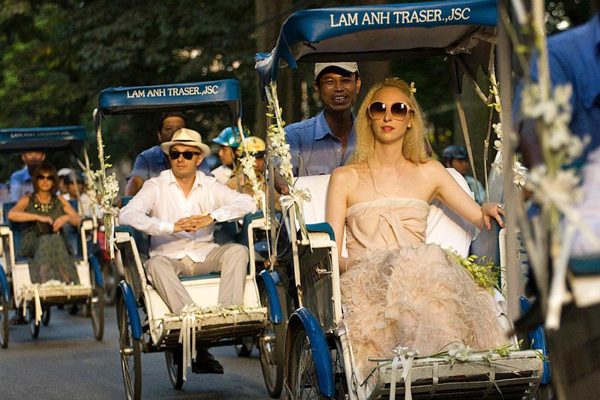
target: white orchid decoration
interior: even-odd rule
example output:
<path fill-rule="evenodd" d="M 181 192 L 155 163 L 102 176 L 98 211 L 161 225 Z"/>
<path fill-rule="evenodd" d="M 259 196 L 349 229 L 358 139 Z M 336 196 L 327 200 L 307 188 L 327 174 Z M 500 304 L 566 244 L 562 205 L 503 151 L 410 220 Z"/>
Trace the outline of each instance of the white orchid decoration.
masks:
<path fill-rule="evenodd" d="M 473 350 L 469 345 L 460 344 L 457 348 L 449 350 L 448 353 L 447 360 L 453 365 L 456 361 L 465 362 L 469 360 L 469 355 L 473 354 Z"/>
<path fill-rule="evenodd" d="M 286 182 L 289 188 L 289 195 L 280 197 L 280 202 L 284 208 L 295 205 L 296 215 L 302 232 L 306 235 L 307 233 L 302 211 L 302 202 L 311 200 L 311 196 L 308 189 L 299 190 L 295 188 L 294 181 L 292 158 L 290 151 L 290 146 L 287 142 L 284 128 L 285 124 L 282 117 L 282 110 L 279 105 L 276 82 L 271 82 L 268 87 L 266 93 L 268 102 L 267 106 L 269 110 L 267 116 L 275 120 L 275 123 L 269 126 L 267 134 L 268 139 L 268 152 L 276 162 L 279 174 Z"/>
<path fill-rule="evenodd" d="M 566 285 L 567 267 L 573 238 L 576 231 L 589 236 L 594 235 L 575 207 L 582 197 L 577 171 L 569 166 L 582 154 L 589 141 L 589 137 L 580 138 L 572 134 L 569 128 L 572 111 L 571 103 L 572 89 L 570 84 L 552 85 L 549 70 L 545 30 L 545 4 L 543 0 L 531 0 L 528 5 L 522 0 L 512 0 L 513 10 L 517 17 L 519 36 L 510 22 L 507 11 L 500 6 L 501 17 L 505 20 L 519 62 L 524 73 L 523 89 L 521 95 L 520 110 L 524 119 L 532 121 L 544 161 L 527 173 L 519 173 L 515 181 L 531 192 L 533 199 L 541 208 L 539 216 L 530 220 L 523 214 L 524 205 L 515 207 L 515 211 L 523 216 L 517 220 L 540 290 L 543 310 L 546 314 L 546 329 L 559 329 L 562 305 L 568 298 Z M 538 83 L 533 81 L 529 70 L 534 54 L 537 54 Z M 516 133 L 504 129 L 505 134 L 510 134 L 512 139 L 516 142 Z M 551 261 L 553 268 L 551 282 L 548 270 Z M 525 44 L 519 42 L 520 36 L 526 40 Z"/>
<path fill-rule="evenodd" d="M 115 232 L 116 220 L 119 210 L 114 206 L 114 202 L 118 195 L 119 191 L 119 184 L 115 173 L 107 174 L 107 169 L 113 166 L 107 162 L 111 156 L 105 156 L 104 151 L 104 146 L 101 131 L 101 124 L 99 120 L 96 131 L 98 154 L 100 165 L 100 170 L 93 171 L 89 168 L 86 168 L 86 174 L 88 178 L 88 190 L 92 201 L 99 206 L 104 214 L 104 221 L 106 246 L 112 259 L 115 255 Z M 94 120 L 97 116 L 96 109 L 94 112 Z"/>
<path fill-rule="evenodd" d="M 251 185 L 254 200 L 257 207 L 263 211 L 263 216 L 265 213 L 266 204 L 265 199 L 265 194 L 258 179 L 255 168 L 256 157 L 250 153 L 246 144 L 246 139 L 243 133 L 241 133 L 242 137 L 242 145 L 243 155 L 240 159 L 240 163 L 242 167 L 242 171 L 249 181 Z"/>
<path fill-rule="evenodd" d="M 269 111 L 267 115 L 275 120 L 275 123 L 269 126 L 267 134 L 268 138 L 268 149 L 271 155 L 277 158 L 278 162 L 278 170 L 280 174 L 286 181 L 290 187 L 293 187 L 293 167 L 289 143 L 287 145 L 284 127 L 285 123 L 282 117 L 282 109 L 280 108 L 277 93 L 277 86 L 275 82 L 271 82 L 268 88 L 267 93 L 268 106 Z"/>

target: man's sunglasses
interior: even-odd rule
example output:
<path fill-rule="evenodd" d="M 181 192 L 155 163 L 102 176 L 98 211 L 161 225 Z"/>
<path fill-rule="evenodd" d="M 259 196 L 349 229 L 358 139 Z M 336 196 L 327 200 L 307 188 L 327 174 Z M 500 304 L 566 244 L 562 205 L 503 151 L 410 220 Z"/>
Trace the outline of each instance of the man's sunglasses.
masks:
<path fill-rule="evenodd" d="M 50 175 L 40 175 L 36 178 L 41 181 L 42 180 L 48 180 L 52 182 L 54 182 L 54 177 Z"/>
<path fill-rule="evenodd" d="M 190 151 L 186 151 L 182 152 L 173 150 L 169 152 L 169 156 L 171 160 L 175 160 L 179 159 L 180 156 L 183 155 L 184 159 L 188 160 L 192 159 L 194 155 L 198 155 L 202 153 Z"/>
<path fill-rule="evenodd" d="M 401 102 L 397 102 L 390 106 L 391 115 L 394 120 L 402 121 L 405 120 L 409 112 L 413 110 L 406 104 Z M 374 102 L 369 105 L 368 109 L 368 113 L 372 120 L 376 120 L 383 119 L 387 111 L 387 105 L 382 102 Z"/>

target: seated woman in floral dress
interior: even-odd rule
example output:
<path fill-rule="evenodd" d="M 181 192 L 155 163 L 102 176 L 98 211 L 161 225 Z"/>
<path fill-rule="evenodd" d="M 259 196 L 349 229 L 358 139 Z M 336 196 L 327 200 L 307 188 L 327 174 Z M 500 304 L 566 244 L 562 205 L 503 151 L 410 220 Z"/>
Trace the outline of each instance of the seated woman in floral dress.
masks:
<path fill-rule="evenodd" d="M 8 220 L 15 222 L 27 223 L 22 235 L 22 243 L 18 256 L 28 258 L 31 281 L 35 283 L 43 283 L 53 279 L 66 283 L 79 283 L 76 265 L 75 253 L 68 243 L 66 235 L 62 229 L 68 222 L 77 227 L 81 221 L 80 217 L 67 200 L 55 195 L 58 181 L 56 168 L 50 164 L 44 163 L 38 167 L 34 173 L 33 180 L 34 190 L 33 194 L 23 196 L 8 213 Z"/>
<path fill-rule="evenodd" d="M 364 379 L 371 369 L 368 357 L 393 357 L 393 350 L 400 345 L 418 350 L 421 356 L 430 355 L 457 347 L 461 343 L 481 350 L 493 348 L 508 342 L 496 317 L 494 297 L 476 282 L 467 270 L 453 261 L 446 251 L 434 244 L 424 244 L 429 204 L 435 199 L 441 200 L 477 228 L 490 228 L 490 219 L 494 217 L 502 227 L 502 209 L 497 203 L 487 203 L 480 207 L 457 183 L 441 164 L 426 155 L 423 123 L 420 109 L 411 87 L 400 79 L 389 79 L 371 88 L 362 105 L 356 120 L 357 146 L 353 164 L 337 168 L 331 176 L 327 199 L 327 220 L 333 227 L 340 255 L 342 301 L 345 306 L 344 321 L 353 350 L 354 359 Z M 348 259 L 341 257 L 344 227 L 347 235 Z"/>

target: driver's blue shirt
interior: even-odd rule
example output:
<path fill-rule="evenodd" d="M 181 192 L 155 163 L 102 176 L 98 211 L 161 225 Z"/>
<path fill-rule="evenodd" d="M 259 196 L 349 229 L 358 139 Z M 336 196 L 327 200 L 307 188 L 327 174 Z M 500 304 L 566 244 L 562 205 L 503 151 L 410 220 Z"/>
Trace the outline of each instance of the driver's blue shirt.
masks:
<path fill-rule="evenodd" d="M 344 153 L 342 155 L 342 141 L 333 134 L 325 118 L 324 110 L 315 117 L 296 123 L 288 125 L 285 129 L 287 142 L 290 146 L 290 150 L 295 176 L 305 176 L 331 174 L 335 168 L 345 165 L 355 150 L 356 144 L 355 126 L 351 130 Z M 353 122 L 355 119 L 354 114 L 352 116 Z"/>
<path fill-rule="evenodd" d="M 134 176 L 138 176 L 145 181 L 151 178 L 159 176 L 161 172 L 170 168 L 170 165 L 165 155 L 159 146 L 157 145 L 139 154 L 136 158 L 132 172 L 127 178 L 128 179 Z M 198 170 L 210 175 L 210 171 L 207 163 L 205 159 L 197 169 Z"/>
<path fill-rule="evenodd" d="M 582 137 L 586 135 L 590 136 L 591 141 L 585 150 L 585 156 L 600 146 L 600 13 L 596 13 L 592 19 L 586 23 L 561 33 L 553 35 L 548 38 L 548 48 L 550 75 L 553 85 L 572 83 L 573 93 L 570 100 L 572 108 L 572 119 L 569 127 L 574 134 Z M 537 60 L 533 63 L 532 76 L 533 81 L 538 81 Z"/>
<path fill-rule="evenodd" d="M 22 197 L 26 194 L 30 194 L 33 193 L 33 178 L 30 173 L 28 168 L 24 166 L 24 168 L 13 173 L 10 178 L 10 198 L 11 202 L 16 202 Z"/>

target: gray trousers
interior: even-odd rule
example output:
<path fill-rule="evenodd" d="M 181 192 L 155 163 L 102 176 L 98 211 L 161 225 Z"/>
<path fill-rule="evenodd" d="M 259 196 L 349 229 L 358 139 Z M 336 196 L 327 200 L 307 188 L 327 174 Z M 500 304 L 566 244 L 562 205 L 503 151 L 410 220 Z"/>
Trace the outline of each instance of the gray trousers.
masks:
<path fill-rule="evenodd" d="M 206 274 L 213 272 L 221 272 L 218 301 L 221 306 L 243 305 L 243 299 L 245 280 L 249 259 L 248 250 L 245 246 L 237 244 L 227 244 L 212 250 L 203 262 L 195 263 L 187 257 L 181 260 L 172 259 L 165 256 L 154 256 L 147 260 L 145 265 L 150 282 L 173 313 L 180 313 L 186 305 L 194 303 L 189 294 L 179 279 L 180 276 L 188 276 Z"/>

